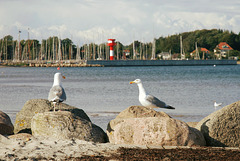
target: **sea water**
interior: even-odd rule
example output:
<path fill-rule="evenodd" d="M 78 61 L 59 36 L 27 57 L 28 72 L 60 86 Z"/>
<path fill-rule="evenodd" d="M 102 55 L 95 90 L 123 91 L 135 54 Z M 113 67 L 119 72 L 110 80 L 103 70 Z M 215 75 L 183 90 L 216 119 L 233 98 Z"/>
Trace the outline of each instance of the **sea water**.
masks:
<path fill-rule="evenodd" d="M 148 93 L 153 95 L 170 105 L 176 108 L 175 110 L 161 109 L 154 109 L 158 111 L 164 111 L 174 118 L 188 122 L 192 122 L 199 121 L 206 116 L 215 111 L 213 104 L 215 100 L 218 103 L 222 102 L 224 106 L 240 100 L 240 65 L 228 65 L 226 66 L 170 66 L 136 67 L 89 67 L 83 68 L 79 67 L 75 68 L 62 68 L 59 70 L 56 68 L 12 67 L 0 68 L 0 110 L 6 113 L 10 116 L 13 123 L 14 123 L 16 115 L 22 108 L 26 101 L 33 99 L 47 99 L 49 91 L 53 83 L 53 77 L 56 72 L 60 72 L 67 78 L 61 82 L 65 89 L 67 97 L 66 103 L 70 105 L 84 110 L 89 116 L 93 123 L 101 127 L 105 130 L 109 121 L 117 116 L 117 114 L 132 105 L 140 105 L 138 98 L 138 88 L 136 84 L 128 84 L 137 78 L 142 80 L 144 88 Z"/>

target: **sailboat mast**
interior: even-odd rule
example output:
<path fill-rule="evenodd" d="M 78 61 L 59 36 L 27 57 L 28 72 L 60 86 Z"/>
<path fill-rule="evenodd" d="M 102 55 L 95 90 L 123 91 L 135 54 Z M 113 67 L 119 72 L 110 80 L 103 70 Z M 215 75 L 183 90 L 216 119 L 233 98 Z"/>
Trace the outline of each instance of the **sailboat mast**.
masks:
<path fill-rule="evenodd" d="M 200 58 L 198 49 L 197 44 L 197 42 L 195 42 L 196 50 L 196 59 L 199 60 Z"/>
<path fill-rule="evenodd" d="M 154 37 L 152 47 L 152 55 L 151 59 L 154 60 L 155 60 L 156 46 L 156 39 Z"/>
<path fill-rule="evenodd" d="M 59 44 L 58 48 L 59 46 L 58 51 L 58 60 L 60 61 L 62 56 L 61 51 L 61 39 L 59 37 Z"/>
<path fill-rule="evenodd" d="M 119 42 L 117 42 L 117 60 L 119 60 Z"/>
<path fill-rule="evenodd" d="M 55 60 L 55 52 L 54 39 L 54 35 L 53 37 L 53 60 Z"/>
<path fill-rule="evenodd" d="M 182 36 L 180 36 L 180 52 L 182 58 Z"/>
<path fill-rule="evenodd" d="M 133 58 L 135 61 L 136 57 L 135 44 L 135 41 L 133 41 Z"/>
<path fill-rule="evenodd" d="M 185 59 L 185 55 L 184 51 L 183 46 L 182 36 L 180 36 L 180 50 L 181 60 Z"/>
<path fill-rule="evenodd" d="M 140 50 L 139 48 L 140 52 L 140 60 L 142 60 L 142 43 L 140 41 L 140 48 L 139 46 Z"/>
<path fill-rule="evenodd" d="M 18 38 L 19 42 L 18 43 L 18 60 L 20 60 L 20 35 L 21 31 L 19 29 Z"/>

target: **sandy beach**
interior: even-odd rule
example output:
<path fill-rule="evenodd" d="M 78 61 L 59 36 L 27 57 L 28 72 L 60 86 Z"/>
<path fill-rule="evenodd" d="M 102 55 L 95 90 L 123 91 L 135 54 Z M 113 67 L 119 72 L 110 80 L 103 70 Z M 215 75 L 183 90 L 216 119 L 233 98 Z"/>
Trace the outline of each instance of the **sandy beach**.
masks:
<path fill-rule="evenodd" d="M 12 138 L 10 139 L 6 137 L 0 136 L 0 160 L 219 160 L 238 160 L 240 157 L 240 148 L 232 148 L 202 147 L 191 147 L 163 146 L 150 146 L 146 145 L 142 146 L 126 145 L 116 145 L 109 143 L 96 143 L 88 142 L 80 140 L 57 140 L 51 139 L 37 138 L 27 135 L 28 136 L 17 138 Z"/>

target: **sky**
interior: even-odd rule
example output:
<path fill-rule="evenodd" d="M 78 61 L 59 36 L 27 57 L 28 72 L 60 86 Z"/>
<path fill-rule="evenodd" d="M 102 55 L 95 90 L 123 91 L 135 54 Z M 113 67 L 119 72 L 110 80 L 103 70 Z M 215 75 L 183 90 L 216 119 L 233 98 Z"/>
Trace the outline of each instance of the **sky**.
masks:
<path fill-rule="evenodd" d="M 220 29 L 232 31 L 237 34 L 240 32 L 240 0 L 110 0 L 23 0 L 0 0 L 0 38 L 9 35 L 13 36 L 14 40 L 18 40 L 18 34 L 20 29 L 20 39 L 28 39 L 28 34 L 31 39 L 43 40 L 56 35 L 62 39 L 69 38 L 77 45 L 94 42 L 98 44 L 107 41 L 107 39 L 113 38 L 127 46 L 135 40 L 143 42 L 150 42 L 155 38 L 164 37 L 175 34 L 203 29 Z"/>

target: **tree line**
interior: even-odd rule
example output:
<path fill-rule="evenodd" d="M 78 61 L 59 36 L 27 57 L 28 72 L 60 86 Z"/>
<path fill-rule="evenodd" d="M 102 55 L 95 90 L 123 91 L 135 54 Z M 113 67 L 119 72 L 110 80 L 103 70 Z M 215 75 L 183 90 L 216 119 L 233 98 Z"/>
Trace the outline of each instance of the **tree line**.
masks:
<path fill-rule="evenodd" d="M 170 36 L 168 37 L 161 37 L 157 40 L 157 44 L 161 45 L 157 45 L 157 49 L 159 52 L 162 51 L 172 49 L 173 52 L 176 53 L 180 51 L 180 47 L 178 44 L 180 35 L 182 35 L 183 43 L 183 47 L 188 57 L 191 52 L 195 50 L 195 43 L 197 42 L 198 46 L 201 47 L 208 49 L 213 55 L 213 51 L 220 42 L 225 42 L 229 44 L 233 49 L 234 50 L 230 52 L 231 56 L 240 56 L 240 33 L 236 34 L 227 30 L 215 29 L 209 30 L 203 29 L 205 30 L 198 30 L 191 32 L 187 32 Z"/>
<path fill-rule="evenodd" d="M 198 47 L 202 47 L 208 49 L 210 52 L 209 59 L 214 57 L 213 51 L 220 42 L 227 42 L 234 50 L 230 51 L 230 56 L 240 56 L 240 34 L 235 34 L 234 32 L 226 30 L 216 29 L 208 30 L 204 29 L 190 32 L 186 32 L 165 37 L 155 38 L 155 41 L 146 43 L 141 42 L 137 40 L 133 41 L 131 44 L 124 46 L 121 42 L 117 41 L 116 44 L 118 44 L 114 47 L 115 59 L 149 59 L 153 58 L 153 54 L 156 55 L 163 52 L 170 52 L 173 54 L 180 54 L 180 36 L 182 36 L 182 40 L 183 48 L 187 58 L 191 58 L 190 53 L 195 50 L 195 44 L 197 41 Z M 74 44 L 71 39 L 67 38 L 62 40 L 55 36 L 49 38 L 41 41 L 41 43 L 37 40 L 33 39 L 23 40 L 13 40 L 13 38 L 10 34 L 0 39 L 0 60 L 50 60 L 74 60 L 72 59 L 80 60 L 109 60 L 109 48 L 106 41 L 100 44 L 92 43 L 88 44 L 84 44 L 81 46 Z M 155 50 L 153 53 L 153 45 Z"/>

